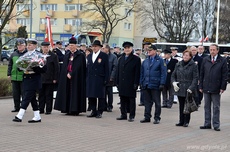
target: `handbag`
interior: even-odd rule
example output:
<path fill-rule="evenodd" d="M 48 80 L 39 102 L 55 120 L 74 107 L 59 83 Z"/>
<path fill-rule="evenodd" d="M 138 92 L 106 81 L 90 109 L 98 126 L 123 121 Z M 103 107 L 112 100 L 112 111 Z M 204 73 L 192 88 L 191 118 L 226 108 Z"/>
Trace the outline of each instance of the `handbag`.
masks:
<path fill-rule="evenodd" d="M 193 97 L 193 94 L 191 93 L 187 93 L 187 95 L 185 101 L 184 109 L 183 113 L 185 114 L 189 114 L 193 112 L 198 110 L 198 108 Z"/>

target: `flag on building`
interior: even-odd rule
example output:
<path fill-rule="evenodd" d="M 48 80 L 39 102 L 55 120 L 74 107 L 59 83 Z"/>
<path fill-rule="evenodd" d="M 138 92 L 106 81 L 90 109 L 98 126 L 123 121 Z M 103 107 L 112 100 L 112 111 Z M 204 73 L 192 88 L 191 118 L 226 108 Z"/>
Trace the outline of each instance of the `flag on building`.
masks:
<path fill-rule="evenodd" d="M 53 42 L 52 33 L 50 21 L 50 17 L 47 16 L 46 19 L 46 31 L 45 40 L 43 41 L 50 42 L 51 47 L 53 48 Z"/>

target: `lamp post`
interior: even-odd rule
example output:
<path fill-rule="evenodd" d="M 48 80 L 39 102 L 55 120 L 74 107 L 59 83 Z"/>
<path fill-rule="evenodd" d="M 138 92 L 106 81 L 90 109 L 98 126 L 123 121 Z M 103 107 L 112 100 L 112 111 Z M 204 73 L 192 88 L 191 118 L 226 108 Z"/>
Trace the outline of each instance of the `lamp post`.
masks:
<path fill-rule="evenodd" d="M 32 38 L 32 9 L 33 11 L 32 7 L 33 9 L 33 4 L 32 0 L 30 0 L 30 38 Z"/>
<path fill-rule="evenodd" d="M 217 11 L 217 19 L 216 32 L 216 44 L 218 44 L 218 40 L 219 30 L 219 19 L 220 5 L 220 0 L 218 0 Z"/>

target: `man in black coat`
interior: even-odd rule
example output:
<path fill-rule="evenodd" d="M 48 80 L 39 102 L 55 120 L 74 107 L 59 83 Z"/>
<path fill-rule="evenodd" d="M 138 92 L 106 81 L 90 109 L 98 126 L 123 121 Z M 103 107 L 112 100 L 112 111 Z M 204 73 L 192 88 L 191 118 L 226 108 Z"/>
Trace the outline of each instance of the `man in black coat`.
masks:
<path fill-rule="evenodd" d="M 135 117 L 136 105 L 136 91 L 138 88 L 139 83 L 140 79 L 140 73 L 141 61 L 139 57 L 133 54 L 132 49 L 133 51 L 133 44 L 130 42 L 124 42 L 123 45 L 124 49 L 124 53 L 120 58 L 118 61 L 117 74 L 117 78 L 116 80 L 117 86 L 119 93 L 121 106 L 120 108 L 121 112 L 121 116 L 116 120 L 127 120 L 127 107 L 129 107 L 130 113 L 128 122 L 133 122 Z"/>
<path fill-rule="evenodd" d="M 86 92 L 89 102 L 89 106 L 92 111 L 91 114 L 86 117 L 92 118 L 90 117 L 102 118 L 102 114 L 105 108 L 105 92 L 106 84 L 108 83 L 109 79 L 109 62 L 108 55 L 105 53 L 101 51 L 102 45 L 100 41 L 96 40 L 92 43 L 92 47 L 93 53 L 89 54 L 87 57 L 87 81 L 86 86 L 87 90 Z M 97 105 L 97 98 L 98 100 L 98 108 Z"/>
<path fill-rule="evenodd" d="M 44 73 L 46 70 L 46 65 L 43 67 L 39 67 L 39 66 L 31 68 L 33 69 L 29 71 L 24 71 L 23 81 L 22 82 L 23 92 L 24 92 L 22 101 L 20 109 L 18 113 L 13 120 L 15 122 L 21 122 L 27 108 L 30 103 L 31 103 L 34 112 L 34 116 L 31 121 L 30 119 L 28 122 L 29 123 L 34 123 L 41 122 L 41 116 L 40 118 L 39 107 L 36 98 L 36 91 L 42 87 L 41 78 L 41 73 Z M 28 55 L 36 55 L 37 49 L 36 51 L 37 45 L 37 41 L 34 39 L 28 39 L 27 42 L 27 48 L 28 52 L 24 55 L 30 54 Z"/>
<path fill-rule="evenodd" d="M 226 90 L 227 84 L 227 71 L 228 73 L 227 67 L 227 63 L 226 58 L 222 57 L 219 53 L 219 49 L 218 45 L 214 44 L 211 44 L 209 48 L 210 54 L 210 56 L 205 57 L 202 62 L 200 73 L 200 84 L 199 88 L 200 90 L 204 95 L 204 103 L 205 119 L 204 126 L 200 126 L 200 129 L 211 129 L 211 121 L 213 126 L 215 131 L 220 131 L 220 104 L 221 94 Z M 213 117 L 211 113 L 213 111 Z M 213 110 L 210 109 L 213 107 Z"/>
<path fill-rule="evenodd" d="M 105 102 L 107 106 L 106 107 L 107 112 L 112 112 L 113 106 L 113 87 L 115 84 L 116 73 L 117 65 L 117 56 L 115 54 L 111 53 L 110 48 L 111 47 L 107 44 L 103 44 L 103 52 L 107 54 L 109 59 L 109 82 L 106 86 L 106 93 Z M 108 99 L 107 101 L 107 97 L 108 95 Z"/>
<path fill-rule="evenodd" d="M 59 82 L 58 89 L 55 102 L 54 109 L 61 111 L 62 113 L 66 113 L 68 115 L 78 115 L 82 112 L 86 112 L 86 64 L 85 55 L 79 51 L 77 49 L 76 43 L 77 43 L 76 39 L 72 37 L 69 41 L 69 52 L 65 54 L 64 60 L 63 63 L 63 67 L 61 71 Z"/>
<path fill-rule="evenodd" d="M 193 57 L 193 61 L 198 65 L 198 71 L 200 74 L 200 70 L 203 58 L 198 55 L 198 51 L 196 50 L 198 50 L 195 46 L 191 46 L 190 49 L 192 53 Z M 195 96 L 195 99 L 194 97 L 197 106 L 199 107 L 201 103 L 201 101 L 203 98 L 203 92 L 202 94 L 199 90 L 199 84 L 198 82 L 197 89 Z"/>
<path fill-rule="evenodd" d="M 42 42 L 41 45 L 41 50 L 43 54 L 48 55 L 50 56 L 48 57 L 47 58 L 46 64 L 47 68 L 47 70 L 46 72 L 42 74 L 42 87 L 39 91 L 39 96 L 38 100 L 39 102 L 39 106 L 40 114 L 44 113 L 44 109 L 46 106 L 46 113 L 44 114 L 51 114 L 53 106 L 53 92 L 54 86 L 57 82 L 59 74 L 59 67 L 57 55 L 50 51 L 50 43 L 48 42 Z"/>
<path fill-rule="evenodd" d="M 171 108 L 173 104 L 174 95 L 173 94 L 173 90 L 171 84 L 171 76 L 173 71 L 174 71 L 176 63 L 179 61 L 177 60 L 172 58 L 171 55 L 172 52 L 169 50 L 164 50 L 164 58 L 166 59 L 164 59 L 167 66 L 167 73 L 166 82 L 164 86 L 164 88 L 162 92 L 163 98 L 163 104 L 162 108 Z"/>
<path fill-rule="evenodd" d="M 198 46 L 198 53 L 197 53 L 199 57 L 203 58 L 207 56 L 208 56 L 208 55 L 204 53 L 205 49 L 203 45 L 199 45 L 201 46 Z"/>

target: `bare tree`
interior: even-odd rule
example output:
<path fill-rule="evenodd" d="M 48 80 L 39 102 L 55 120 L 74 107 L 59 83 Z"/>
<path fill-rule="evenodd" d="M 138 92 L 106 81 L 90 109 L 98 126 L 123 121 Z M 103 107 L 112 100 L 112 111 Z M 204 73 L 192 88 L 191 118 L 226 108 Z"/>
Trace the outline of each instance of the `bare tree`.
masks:
<path fill-rule="evenodd" d="M 10 39 L 3 44 L 2 39 L 2 34 L 6 32 L 10 32 L 9 31 L 5 29 L 5 28 L 9 21 L 23 13 L 24 10 L 19 11 L 15 13 L 13 13 L 13 11 L 15 8 L 16 4 L 20 2 L 20 3 L 25 4 L 27 1 L 24 2 L 24 0 L 0 0 L 0 17 L 1 21 L 0 32 L 0 60 L 1 58 L 2 46 L 3 46 L 8 43 L 11 39 Z"/>
<path fill-rule="evenodd" d="M 93 16 L 97 18 L 97 20 L 85 22 L 83 22 L 83 27 L 89 30 L 95 29 L 99 29 L 101 31 L 103 38 L 103 43 L 108 43 L 115 27 L 119 24 L 118 23 L 126 19 L 133 10 L 134 12 L 134 8 L 137 2 L 134 1 L 136 0 L 131 0 L 128 2 L 123 1 L 125 0 L 88 0 L 85 5 L 85 11 L 82 13 L 89 13 L 89 16 Z M 126 9 L 125 13 L 119 11 L 120 8 L 124 8 Z"/>
<path fill-rule="evenodd" d="M 163 39 L 168 42 L 187 42 L 189 39 L 191 35 L 195 27 L 196 29 L 197 23 L 193 20 L 194 10 L 194 6 L 193 8 L 194 2 L 196 0 L 146 0 L 141 2 L 138 6 L 140 6 L 139 9 L 140 10 L 139 15 L 140 19 L 142 23 L 142 29 L 145 29 L 154 28 L 158 34 L 161 39 Z"/>
<path fill-rule="evenodd" d="M 226 43 L 230 43 L 230 15 L 229 17 L 230 11 L 230 1 L 228 0 L 224 0 L 222 1 L 221 2 L 220 13 L 219 30 L 219 43 L 226 44 Z"/>

